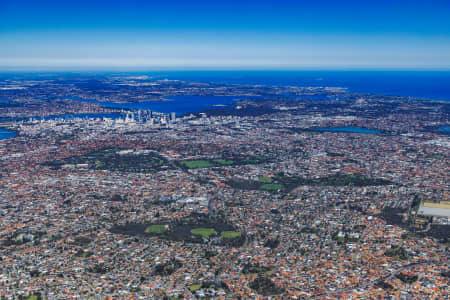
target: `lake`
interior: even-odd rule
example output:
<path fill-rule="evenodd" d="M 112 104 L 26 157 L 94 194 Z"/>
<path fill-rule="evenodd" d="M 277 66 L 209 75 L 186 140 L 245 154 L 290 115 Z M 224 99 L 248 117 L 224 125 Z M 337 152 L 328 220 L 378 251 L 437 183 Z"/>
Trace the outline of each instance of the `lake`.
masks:
<path fill-rule="evenodd" d="M 0 140 L 8 139 L 12 138 L 16 136 L 16 133 L 3 128 L 0 128 Z"/>
<path fill-rule="evenodd" d="M 324 127 L 322 128 L 315 128 L 312 130 L 318 131 L 331 132 L 335 132 L 354 133 L 375 134 L 381 133 L 380 132 L 380 131 L 372 129 L 363 128 L 359 127 Z"/>

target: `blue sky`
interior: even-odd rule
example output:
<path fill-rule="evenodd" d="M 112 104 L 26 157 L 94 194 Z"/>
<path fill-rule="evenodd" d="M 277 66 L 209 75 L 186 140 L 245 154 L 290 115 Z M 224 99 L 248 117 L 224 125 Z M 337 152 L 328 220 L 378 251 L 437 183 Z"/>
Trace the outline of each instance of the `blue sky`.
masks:
<path fill-rule="evenodd" d="M 147 70 L 158 69 L 397 69 L 450 69 L 450 1 L 429 0 L 425 1 L 361 1 L 282 1 L 233 1 L 144 1 L 132 0 L 116 1 L 74 0 L 52 1 L 0 0 L 0 69 L 131 69 Z"/>

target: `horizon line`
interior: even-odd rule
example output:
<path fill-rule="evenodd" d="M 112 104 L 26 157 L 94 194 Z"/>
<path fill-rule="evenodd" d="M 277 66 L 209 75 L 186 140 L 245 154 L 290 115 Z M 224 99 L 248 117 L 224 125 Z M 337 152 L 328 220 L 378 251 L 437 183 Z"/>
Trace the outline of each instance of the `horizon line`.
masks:
<path fill-rule="evenodd" d="M 407 68 L 361 68 L 357 67 L 339 68 L 326 67 L 322 68 L 174 68 L 170 67 L 152 68 L 130 68 L 122 67 L 92 68 L 86 68 L 82 67 L 78 68 L 67 67 L 55 68 L 35 68 L 31 67 L 19 68 L 2 68 L 0 65 L 0 73 L 18 73 L 22 72 L 35 73 L 43 72 L 62 73 L 97 72 L 116 72 L 120 73 L 137 72 L 139 73 L 144 72 L 300 72 L 317 71 L 356 72 L 360 71 L 373 72 L 450 72 L 450 67 L 440 68 L 419 68 L 415 67 Z"/>

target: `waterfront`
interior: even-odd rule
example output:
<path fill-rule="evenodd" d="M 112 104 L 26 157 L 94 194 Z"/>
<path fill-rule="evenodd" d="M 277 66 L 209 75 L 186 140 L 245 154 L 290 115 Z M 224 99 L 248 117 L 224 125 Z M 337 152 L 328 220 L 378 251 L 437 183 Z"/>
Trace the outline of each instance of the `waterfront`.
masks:
<path fill-rule="evenodd" d="M 226 96 L 207 96 L 185 95 L 180 96 L 168 96 L 166 101 L 146 101 L 130 103 L 99 101 L 95 99 L 84 99 L 77 97 L 65 97 L 68 99 L 86 102 L 95 103 L 105 108 L 109 108 L 129 110 L 150 110 L 162 113 L 169 113 L 174 112 L 178 115 L 197 112 L 208 109 L 210 109 L 218 105 L 228 105 L 235 102 L 242 97 Z"/>
<path fill-rule="evenodd" d="M 321 128 L 314 128 L 314 130 L 318 131 L 331 132 L 335 132 L 354 133 L 375 134 L 381 133 L 380 132 L 380 131 L 372 129 L 363 128 L 357 127 L 323 127 Z"/>
<path fill-rule="evenodd" d="M 44 117 L 45 118 L 39 117 L 33 118 L 31 119 L 40 120 L 56 120 L 61 119 L 65 120 L 82 119 L 102 119 L 107 118 L 112 119 L 116 119 L 120 118 L 124 116 L 124 114 L 118 112 L 116 113 L 87 113 L 73 114 L 55 115 Z"/>
<path fill-rule="evenodd" d="M 450 72 L 446 71 L 330 71 L 324 70 L 322 71 L 173 71 L 142 73 L 156 79 L 174 79 L 201 82 L 211 82 L 221 84 L 237 84 L 260 85 L 289 86 L 309 86 L 318 87 L 322 86 L 346 88 L 349 92 L 360 93 L 368 93 L 380 95 L 393 95 L 426 99 L 450 101 Z"/>
<path fill-rule="evenodd" d="M 8 139 L 12 138 L 16 136 L 16 133 L 3 128 L 0 128 L 0 140 Z"/>

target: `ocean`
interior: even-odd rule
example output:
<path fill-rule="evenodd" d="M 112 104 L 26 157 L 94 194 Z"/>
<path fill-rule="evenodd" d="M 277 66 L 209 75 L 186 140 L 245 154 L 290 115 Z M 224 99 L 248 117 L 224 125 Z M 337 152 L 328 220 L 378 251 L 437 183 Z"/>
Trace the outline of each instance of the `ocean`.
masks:
<path fill-rule="evenodd" d="M 167 71 L 165 72 L 159 72 L 137 73 L 140 75 L 147 75 L 157 79 L 166 79 L 203 82 L 223 83 L 234 84 L 259 84 L 264 85 L 287 86 L 291 85 L 300 86 L 317 86 L 342 87 L 347 88 L 349 92 L 401 96 L 435 100 L 450 101 L 450 71 Z"/>
<path fill-rule="evenodd" d="M 146 75 L 154 79 L 164 80 L 164 79 L 225 84 L 261 85 L 284 86 L 314 86 L 341 87 L 345 88 L 350 92 L 385 95 L 403 96 L 433 100 L 450 101 L 450 72 L 438 72 L 362 71 L 169 71 L 165 72 L 133 73 L 119 73 L 123 75 Z M 221 96 L 205 96 L 186 95 L 182 96 L 166 97 L 174 101 L 147 101 L 136 103 L 126 103 L 100 102 L 95 99 L 82 99 L 76 96 L 66 97 L 75 100 L 97 103 L 104 107 L 113 108 L 150 110 L 163 113 L 174 112 L 178 115 L 210 109 L 217 105 L 228 105 L 239 100 L 239 97 Z M 317 96 L 316 100 L 324 100 L 322 96 Z M 315 96 L 308 96 L 309 100 Z"/>

